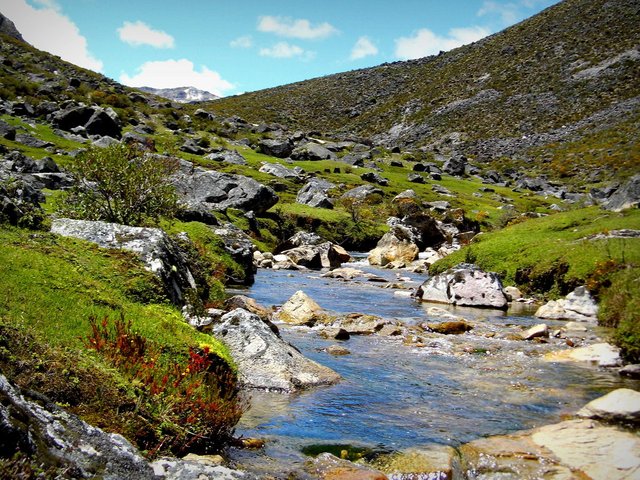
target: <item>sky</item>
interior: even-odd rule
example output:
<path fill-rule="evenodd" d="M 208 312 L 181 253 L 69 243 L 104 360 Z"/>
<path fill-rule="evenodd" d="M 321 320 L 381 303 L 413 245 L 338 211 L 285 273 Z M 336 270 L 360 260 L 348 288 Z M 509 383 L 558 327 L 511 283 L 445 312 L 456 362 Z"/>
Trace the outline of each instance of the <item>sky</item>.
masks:
<path fill-rule="evenodd" d="M 74 64 L 93 70 L 131 87 L 148 86 L 158 88 L 193 86 L 222 97 L 273 87 L 330 74 L 431 55 L 473 42 L 525 19 L 554 4 L 557 0 L 186 0 L 179 1 L 145 0 L 0 0 L 0 12 L 13 21 L 25 40 L 37 48 L 53 53 Z"/>

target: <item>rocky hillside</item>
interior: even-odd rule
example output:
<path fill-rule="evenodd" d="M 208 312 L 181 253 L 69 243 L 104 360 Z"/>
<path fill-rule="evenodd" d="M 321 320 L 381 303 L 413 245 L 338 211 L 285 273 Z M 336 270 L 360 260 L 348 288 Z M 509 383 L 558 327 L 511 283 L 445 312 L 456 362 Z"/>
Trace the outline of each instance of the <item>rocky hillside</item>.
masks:
<path fill-rule="evenodd" d="M 577 176 L 584 180 L 585 164 L 592 181 L 618 174 L 623 177 L 638 169 L 640 151 L 637 134 L 640 124 L 640 5 L 635 0 L 566 0 L 534 17 L 483 40 L 442 54 L 413 61 L 384 64 L 377 67 L 334 75 L 215 101 L 210 108 L 219 113 L 240 115 L 251 121 L 275 121 L 303 129 L 338 134 L 343 137 L 358 135 L 388 147 L 421 148 L 436 154 L 457 151 L 483 162 L 491 162 L 500 167 L 522 166 L 563 178 Z"/>

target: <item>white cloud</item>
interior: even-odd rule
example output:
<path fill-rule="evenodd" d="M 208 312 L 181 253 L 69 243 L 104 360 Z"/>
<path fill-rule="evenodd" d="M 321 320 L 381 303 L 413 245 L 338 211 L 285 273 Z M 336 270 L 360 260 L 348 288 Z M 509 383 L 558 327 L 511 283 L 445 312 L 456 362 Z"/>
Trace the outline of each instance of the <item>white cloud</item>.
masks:
<path fill-rule="evenodd" d="M 447 51 L 478 40 L 490 34 L 489 30 L 483 27 L 476 26 L 465 28 L 454 28 L 449 31 L 447 36 L 440 36 L 428 29 L 421 29 L 414 33 L 414 35 L 409 37 L 402 37 L 395 40 L 396 47 L 395 52 L 396 57 L 403 59 L 414 59 L 436 54 L 442 51 Z"/>
<path fill-rule="evenodd" d="M 504 24 L 509 25 L 516 23 L 520 17 L 519 6 L 512 2 L 502 3 L 492 0 L 485 0 L 477 13 L 478 16 L 484 16 L 494 14 L 500 15 L 501 20 Z"/>
<path fill-rule="evenodd" d="M 246 36 L 242 36 L 235 39 L 231 41 L 229 45 L 233 48 L 251 48 L 253 45 L 253 40 L 251 36 L 247 35 Z"/>
<path fill-rule="evenodd" d="M 193 63 L 185 58 L 178 60 L 154 61 L 146 62 L 138 68 L 134 76 L 130 76 L 126 73 L 120 74 L 120 82 L 128 86 L 137 87 L 147 86 L 155 88 L 169 88 L 191 86 L 204 90 L 222 97 L 226 91 L 233 89 L 234 85 L 221 77 L 219 73 L 210 70 L 205 66 L 201 66 L 200 71 L 196 70 Z"/>
<path fill-rule="evenodd" d="M 130 45 L 135 46 L 147 45 L 157 48 L 174 48 L 174 38 L 170 35 L 163 31 L 153 29 L 142 21 L 131 22 L 125 21 L 122 27 L 117 29 L 120 40 Z"/>
<path fill-rule="evenodd" d="M 378 49 L 372 41 L 366 36 L 363 36 L 358 39 L 353 47 L 351 52 L 350 59 L 355 60 L 363 58 L 369 56 L 378 55 Z"/>
<path fill-rule="evenodd" d="M 38 3 L 44 8 L 36 8 L 26 3 L 26 0 L 14 0 L 3 4 L 2 13 L 13 21 L 25 40 L 37 48 L 59 56 L 65 60 L 85 68 L 100 72 L 103 68 L 103 63 L 92 55 L 88 48 L 86 39 L 80 32 L 76 24 L 63 14 L 54 0 L 39 0 Z"/>
<path fill-rule="evenodd" d="M 292 38 L 305 39 L 318 39 L 325 38 L 334 34 L 339 33 L 337 29 L 328 23 L 325 22 L 315 26 L 312 26 L 309 20 L 303 19 L 293 19 L 288 17 L 264 16 L 259 18 L 258 25 L 258 30 L 262 32 L 275 34 L 279 36 Z"/>
<path fill-rule="evenodd" d="M 309 52 L 296 45 L 293 45 L 286 42 L 280 42 L 269 48 L 261 48 L 259 52 L 261 56 L 276 58 L 287 58 L 300 57 L 311 58 L 314 54 L 313 52 Z"/>

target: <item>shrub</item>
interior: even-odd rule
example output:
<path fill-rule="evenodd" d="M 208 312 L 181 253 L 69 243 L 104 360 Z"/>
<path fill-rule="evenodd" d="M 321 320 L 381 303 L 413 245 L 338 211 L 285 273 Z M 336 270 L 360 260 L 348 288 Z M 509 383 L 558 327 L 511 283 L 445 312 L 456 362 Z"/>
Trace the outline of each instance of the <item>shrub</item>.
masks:
<path fill-rule="evenodd" d="M 88 347 L 97 351 L 110 362 L 127 378 L 138 386 L 139 402 L 155 417 L 162 421 L 156 426 L 155 436 L 147 439 L 146 447 L 151 455 L 164 451 L 169 451 L 176 455 L 183 455 L 189 452 L 208 453 L 222 449 L 232 438 L 235 426 L 247 405 L 240 397 L 234 372 L 206 346 L 189 349 L 187 364 L 174 360 L 162 362 L 162 350 L 131 329 L 131 321 L 127 321 L 122 317 L 111 323 L 106 317 L 100 321 L 94 317 L 89 319 L 91 331 L 85 342 Z"/>
<path fill-rule="evenodd" d="M 156 224 L 161 216 L 173 217 L 177 210 L 177 197 L 174 186 L 168 181 L 169 176 L 177 171 L 178 165 L 175 159 L 145 153 L 138 145 L 116 144 L 106 148 L 92 148 L 80 154 L 69 170 L 79 179 L 68 195 L 63 196 L 57 210 L 65 216 L 90 220 L 101 220 L 134 226 Z"/>

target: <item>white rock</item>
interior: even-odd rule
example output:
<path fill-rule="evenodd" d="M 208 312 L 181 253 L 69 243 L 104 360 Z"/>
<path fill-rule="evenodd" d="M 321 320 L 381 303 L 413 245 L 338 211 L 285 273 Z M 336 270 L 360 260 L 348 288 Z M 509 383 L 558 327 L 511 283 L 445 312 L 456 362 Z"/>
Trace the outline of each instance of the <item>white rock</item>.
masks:
<path fill-rule="evenodd" d="M 613 391 L 604 396 L 590 402 L 576 414 L 580 417 L 595 418 L 610 421 L 631 422 L 635 423 L 640 422 L 640 392 L 630 389 L 622 388 Z"/>
<path fill-rule="evenodd" d="M 547 361 L 558 362 L 588 362 L 603 367 L 613 367 L 621 365 L 620 350 L 617 348 L 607 343 L 597 343 L 589 346 L 549 353 L 544 357 Z"/>

